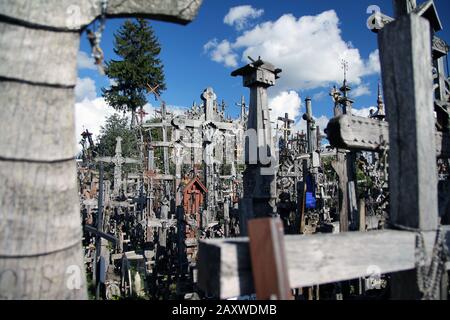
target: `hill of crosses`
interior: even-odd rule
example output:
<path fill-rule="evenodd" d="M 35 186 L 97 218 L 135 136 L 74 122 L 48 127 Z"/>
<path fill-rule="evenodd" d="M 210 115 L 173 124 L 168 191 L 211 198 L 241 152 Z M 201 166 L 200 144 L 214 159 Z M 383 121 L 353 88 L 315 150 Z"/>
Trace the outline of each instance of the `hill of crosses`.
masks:
<path fill-rule="evenodd" d="M 301 13 L 265 17 L 270 12 L 247 5 L 232 7 L 209 0 L 136 1 L 102 0 L 3 0 L 0 9 L 0 299 L 181 300 L 375 300 L 405 299 L 448 300 L 450 256 L 450 83 L 444 25 L 445 1 L 392 0 L 381 11 L 375 4 L 361 14 L 361 35 L 373 42 L 378 69 L 369 77 L 374 94 L 361 92 L 365 85 L 359 57 L 326 55 L 315 50 L 303 50 L 301 54 L 282 54 L 292 44 L 271 40 L 276 24 L 291 18 L 297 23 L 291 40 L 314 39 L 313 17 L 301 17 Z M 164 29 L 153 19 L 181 25 L 170 37 L 196 39 L 196 25 L 230 30 L 239 35 L 235 43 L 214 39 L 196 50 L 192 63 L 202 77 L 180 65 L 190 65 L 188 48 L 168 57 L 156 31 Z M 80 61 L 82 57 L 99 88 L 97 101 L 102 100 L 101 124 L 79 126 Z M 170 103 L 177 94 L 170 86 L 180 86 L 179 75 L 201 89 L 180 95 L 187 102 L 180 108 Z M 305 70 L 324 70 L 305 63 L 330 65 L 313 57 L 331 56 L 336 70 L 326 70 L 324 78 Z M 265 31 L 267 43 L 244 47 L 244 40 Z M 286 101 L 275 98 L 283 92 L 299 98 L 295 109 Z M 204 20 L 219 8 L 223 21 Z M 374 106 L 362 112 L 359 101 Z M 318 91 L 307 91 L 319 80 Z M 270 5 L 264 1 L 255 3 L 254 7 Z M 301 44 L 313 48 L 326 48 L 306 43 Z M 348 51 L 358 50 L 343 42 Z M 325 1 L 331 11 L 335 2 Z M 218 63 L 226 65 L 225 73 Z"/>

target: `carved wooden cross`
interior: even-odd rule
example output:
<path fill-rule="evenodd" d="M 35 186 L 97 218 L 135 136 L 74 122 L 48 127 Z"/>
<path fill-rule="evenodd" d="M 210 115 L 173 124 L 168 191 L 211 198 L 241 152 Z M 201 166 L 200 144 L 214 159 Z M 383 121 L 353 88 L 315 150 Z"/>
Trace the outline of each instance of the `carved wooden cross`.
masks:
<path fill-rule="evenodd" d="M 289 114 L 287 113 L 285 113 L 285 117 L 278 117 L 278 120 L 283 122 L 283 124 L 284 124 L 282 129 L 284 134 L 284 140 L 287 145 L 288 137 L 291 133 L 291 125 L 296 122 L 295 121 L 291 119 L 289 119 Z"/>
<path fill-rule="evenodd" d="M 94 160 L 97 162 L 101 162 L 114 164 L 114 188 L 113 192 L 116 197 L 119 193 L 122 186 L 122 164 L 138 164 L 142 161 L 136 159 L 124 157 L 122 155 L 121 141 L 124 140 L 120 137 L 116 137 L 116 144 L 115 155 L 112 157 L 107 156 L 103 157 L 99 157 Z"/>
<path fill-rule="evenodd" d="M 82 30 L 101 15 L 101 0 L 3 0 L 0 6 L 0 90 L 2 114 L 0 128 L 0 178 L 3 182 L 0 187 L 0 194 L 5 195 L 15 189 L 21 196 L 20 201 L 1 201 L 0 221 L 11 221 L 8 225 L 0 224 L 0 265 L 1 283 L 9 285 L 0 288 L 0 292 L 14 299 L 83 299 L 87 297 L 82 252 L 80 246 L 81 228 L 76 181 L 76 170 L 74 158 L 76 152 L 74 118 L 74 89 L 77 78 L 77 57 Z M 108 0 L 106 12 L 107 17 L 141 17 L 186 24 L 196 16 L 201 0 Z M 33 271 L 33 286 L 31 290 L 27 287 L 27 280 Z M 10 277 L 17 280 L 11 281 L 3 277 Z M 14 270 L 7 275 L 4 270 Z"/>

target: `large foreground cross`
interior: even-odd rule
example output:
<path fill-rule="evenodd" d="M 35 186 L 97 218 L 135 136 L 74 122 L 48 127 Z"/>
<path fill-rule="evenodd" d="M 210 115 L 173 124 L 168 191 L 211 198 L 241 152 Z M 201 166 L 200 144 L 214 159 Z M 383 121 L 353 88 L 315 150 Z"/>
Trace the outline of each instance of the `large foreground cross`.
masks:
<path fill-rule="evenodd" d="M 102 14 L 102 0 L 1 0 L 0 6 L 0 91 L 2 116 L 0 122 L 0 216 L 0 298 L 19 299 L 87 299 L 81 243 L 81 225 L 78 201 L 75 163 L 74 159 L 76 152 L 74 117 L 74 89 L 77 77 L 77 60 L 81 31 Z M 107 0 L 106 17 L 141 17 L 186 24 L 195 17 L 202 0 Z"/>

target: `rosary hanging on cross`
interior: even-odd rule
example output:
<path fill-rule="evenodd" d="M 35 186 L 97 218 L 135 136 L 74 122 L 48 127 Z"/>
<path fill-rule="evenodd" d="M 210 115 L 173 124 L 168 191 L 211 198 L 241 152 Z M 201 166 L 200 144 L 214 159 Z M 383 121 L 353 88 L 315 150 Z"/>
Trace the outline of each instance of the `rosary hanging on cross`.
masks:
<path fill-rule="evenodd" d="M 91 48 L 92 52 L 92 56 L 95 60 L 95 64 L 97 65 L 99 73 L 103 75 L 105 74 L 104 66 L 103 63 L 104 59 L 104 55 L 103 51 L 100 46 L 102 35 L 105 28 L 106 20 L 107 0 L 102 0 L 101 5 L 101 10 L 100 24 L 97 31 L 93 31 L 87 28 L 87 35 Z"/>

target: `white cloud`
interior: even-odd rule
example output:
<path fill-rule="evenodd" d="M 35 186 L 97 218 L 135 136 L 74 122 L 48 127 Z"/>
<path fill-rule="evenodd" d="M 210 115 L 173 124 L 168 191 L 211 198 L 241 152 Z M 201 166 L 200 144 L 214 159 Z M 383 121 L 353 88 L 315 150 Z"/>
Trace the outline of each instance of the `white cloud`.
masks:
<path fill-rule="evenodd" d="M 356 109 L 352 108 L 352 114 L 355 116 L 365 117 L 367 118 L 370 114 L 370 110 L 371 110 L 375 111 L 376 109 L 375 105 L 370 107 L 360 109 Z"/>
<path fill-rule="evenodd" d="M 328 95 L 330 94 L 325 91 L 321 91 L 317 93 L 312 96 L 312 100 L 315 101 L 320 101 L 324 99 L 325 97 L 330 96 Z"/>
<path fill-rule="evenodd" d="M 315 118 L 316 122 L 316 125 L 319 127 L 321 132 L 323 133 L 326 128 L 327 127 L 330 120 L 329 118 L 323 115 L 318 118 Z"/>
<path fill-rule="evenodd" d="M 358 97 L 366 95 L 370 95 L 371 93 L 369 86 L 366 84 L 361 84 L 361 85 L 357 87 L 352 91 L 351 96 L 355 98 Z"/>
<path fill-rule="evenodd" d="M 87 128 L 93 135 L 94 140 L 97 138 L 100 132 L 100 127 L 104 125 L 106 118 L 117 112 L 113 108 L 109 107 L 103 98 L 98 97 L 92 100 L 86 99 L 82 101 L 75 104 L 76 133 L 77 143 L 81 138 L 81 133 Z M 82 148 L 78 146 L 80 149 Z"/>
<path fill-rule="evenodd" d="M 269 100 L 269 106 L 271 109 L 270 117 L 271 115 L 271 121 L 277 121 L 278 117 L 284 117 L 287 112 L 289 117 L 289 118 L 295 120 L 300 116 L 301 106 L 301 100 L 297 92 L 293 91 L 284 91 L 279 94 L 273 98 Z"/>
<path fill-rule="evenodd" d="M 313 116 L 314 120 L 316 121 L 316 125 L 320 128 L 320 132 L 323 134 L 330 120 L 327 116 L 323 115 L 322 115 L 319 117 Z M 307 126 L 306 125 L 306 121 L 301 118 L 300 118 L 298 122 L 296 123 L 294 127 L 296 131 L 306 133 Z"/>
<path fill-rule="evenodd" d="M 77 68 L 80 69 L 85 69 L 96 70 L 97 68 L 94 62 L 94 60 L 90 55 L 83 51 L 79 51 L 77 55 Z"/>
<path fill-rule="evenodd" d="M 370 73 L 380 73 L 381 71 L 381 69 L 379 57 L 379 51 L 377 48 L 376 50 L 372 52 L 369 56 L 369 58 L 367 64 L 367 72 Z"/>
<path fill-rule="evenodd" d="M 117 81 L 113 79 L 109 79 L 109 85 L 111 86 L 113 86 L 117 85 Z"/>
<path fill-rule="evenodd" d="M 95 81 L 88 77 L 84 77 L 86 78 L 77 78 L 77 84 L 76 82 L 75 92 L 76 102 L 80 102 L 86 99 L 91 100 L 95 99 L 97 95 Z"/>
<path fill-rule="evenodd" d="M 224 23 L 228 25 L 233 26 L 238 30 L 241 30 L 247 27 L 250 19 L 254 19 L 259 17 L 263 15 L 264 11 L 263 9 L 256 9 L 249 5 L 242 5 L 240 6 L 232 7 L 224 18 Z"/>
<path fill-rule="evenodd" d="M 275 21 L 269 21 L 258 25 L 251 29 L 246 31 L 233 42 L 226 40 L 222 41 L 224 48 L 210 56 L 213 60 L 235 68 L 234 59 L 235 55 L 240 54 L 243 63 L 247 63 L 247 55 L 256 58 L 260 55 L 265 60 L 272 63 L 276 66 L 283 69 L 277 88 L 281 91 L 292 89 L 297 90 L 327 87 L 332 83 L 341 82 L 343 78 L 343 73 L 341 62 L 344 58 L 349 63 L 348 78 L 351 83 L 359 85 L 362 77 L 379 71 L 379 62 L 377 50 L 370 54 L 369 58 L 365 60 L 361 57 L 359 50 L 343 39 L 339 25 L 339 18 L 334 10 L 329 10 L 315 16 L 305 16 L 297 18 L 291 14 L 285 14 Z M 233 63 L 225 63 L 225 57 L 233 57 Z M 216 39 L 216 46 L 208 45 L 207 50 L 219 47 Z"/>
<path fill-rule="evenodd" d="M 118 112 L 108 105 L 104 99 L 105 98 L 93 96 L 95 98 L 86 98 L 80 101 L 75 104 L 76 137 L 78 143 L 81 139 L 81 133 L 87 129 L 93 134 L 94 141 L 99 136 L 101 127 L 104 126 L 107 118 L 114 114 L 123 115 L 123 112 Z M 149 114 L 144 117 L 144 122 L 156 116 L 155 110 L 160 108 L 156 108 L 151 104 L 146 104 L 143 109 Z M 176 115 L 180 115 L 187 111 L 185 107 L 168 105 L 167 107 L 168 111 Z M 79 144 L 77 149 L 81 150 L 81 146 Z M 128 116 L 130 119 L 130 115 L 128 112 Z"/>
<path fill-rule="evenodd" d="M 302 132 L 306 132 L 306 121 L 302 117 L 302 104 L 301 99 L 297 92 L 293 91 L 283 91 L 273 98 L 269 100 L 269 105 L 272 110 L 271 113 L 271 121 L 277 122 L 278 117 L 284 117 L 287 112 L 290 119 L 296 120 L 293 126 L 294 131 Z M 312 116 L 316 120 L 316 125 L 320 127 L 320 131 L 323 133 L 329 122 L 329 118 L 323 115 L 319 117 Z"/>
<path fill-rule="evenodd" d="M 217 39 L 214 39 L 207 42 L 204 46 L 204 52 L 209 53 L 212 60 L 216 62 L 221 63 L 228 67 L 237 67 L 238 63 L 237 64 L 238 55 L 232 51 L 231 44 L 226 40 L 221 41 L 223 42 L 218 43 Z"/>

